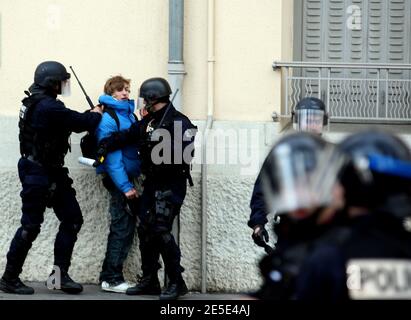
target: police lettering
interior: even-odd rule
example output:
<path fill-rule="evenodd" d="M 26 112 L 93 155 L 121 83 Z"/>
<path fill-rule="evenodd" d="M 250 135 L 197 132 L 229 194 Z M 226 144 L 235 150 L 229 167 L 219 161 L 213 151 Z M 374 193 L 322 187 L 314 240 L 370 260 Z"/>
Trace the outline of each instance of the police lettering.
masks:
<path fill-rule="evenodd" d="M 411 299 L 411 260 L 398 260 L 394 259 L 390 260 L 382 259 L 353 259 L 348 262 L 347 267 L 347 286 L 349 293 L 351 299 L 402 299 Z"/>

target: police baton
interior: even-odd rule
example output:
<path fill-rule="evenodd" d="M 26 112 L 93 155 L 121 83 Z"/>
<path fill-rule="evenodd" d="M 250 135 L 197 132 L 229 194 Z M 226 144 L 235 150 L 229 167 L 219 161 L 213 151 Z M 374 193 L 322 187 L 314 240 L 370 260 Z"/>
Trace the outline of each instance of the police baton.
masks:
<path fill-rule="evenodd" d="M 91 109 L 95 108 L 94 107 L 94 106 L 90 98 L 87 94 L 85 90 L 77 76 L 73 68 L 71 67 L 73 66 L 69 66 L 70 69 L 72 70 L 73 74 L 75 77 L 80 87 L 83 92 L 88 103 Z"/>
<path fill-rule="evenodd" d="M 178 88 L 177 88 L 172 98 L 167 106 L 166 110 L 161 119 L 159 123 L 158 128 L 160 128 L 163 123 L 164 120 L 174 100 L 179 90 Z"/>

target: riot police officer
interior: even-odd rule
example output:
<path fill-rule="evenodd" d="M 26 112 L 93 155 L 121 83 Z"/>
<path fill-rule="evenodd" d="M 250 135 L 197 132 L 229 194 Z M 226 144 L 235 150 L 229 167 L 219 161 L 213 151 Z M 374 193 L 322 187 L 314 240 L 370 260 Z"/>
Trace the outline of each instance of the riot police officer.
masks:
<path fill-rule="evenodd" d="M 323 130 L 328 124 L 328 116 L 324 102 L 318 98 L 312 97 L 305 97 L 298 102 L 292 114 L 293 129 L 298 132 L 310 132 L 315 134 L 322 135 Z M 252 237 L 256 245 L 264 247 L 268 254 L 271 251 L 269 245 L 268 247 L 269 236 L 265 226 L 267 222 L 267 216 L 270 212 L 265 203 L 261 182 L 261 172 L 260 172 L 255 182 L 250 203 L 250 207 L 251 211 L 248 226 L 253 229 Z M 277 217 L 274 225 L 277 238 L 277 242 L 283 240 L 281 235 L 284 226 L 279 224 L 280 219 Z"/>
<path fill-rule="evenodd" d="M 22 213 L 21 224 L 11 242 L 10 248 L 7 254 L 7 262 L 5 271 L 0 281 L 0 289 L 5 292 L 19 294 L 34 294 L 34 289 L 25 285 L 19 278 L 25 260 L 29 250 L 40 231 L 46 207 L 52 207 L 60 223 L 54 246 L 54 256 L 55 274 L 51 275 L 54 279 L 55 289 L 60 289 L 68 293 L 78 293 L 82 291 L 82 286 L 72 280 L 68 274 L 73 248 L 83 222 L 81 210 L 76 199 L 76 193 L 72 186 L 73 181 L 68 174 L 68 169 L 64 167 L 64 158 L 70 147 L 69 139 L 71 132 L 81 132 L 94 129 L 101 119 L 101 110 L 97 108 L 87 113 L 81 113 L 68 109 L 61 101 L 57 99 L 57 95 L 64 95 L 70 92 L 70 75 L 61 63 L 54 61 L 47 61 L 38 65 L 34 74 L 34 83 L 25 94 L 29 96 L 21 100 L 23 104 L 20 111 L 19 129 L 20 151 L 21 157 L 18 163 L 19 178 L 22 184 L 21 196 L 22 200 Z M 59 273 L 60 279 L 56 278 Z"/>
<path fill-rule="evenodd" d="M 266 206 L 280 216 L 281 222 L 275 229 L 279 237 L 275 250 L 261 260 L 260 265 L 260 270 L 263 277 L 263 285 L 254 296 L 261 299 L 285 300 L 291 298 L 294 291 L 295 279 L 302 263 L 309 250 L 310 244 L 318 235 L 320 231 L 316 226 L 316 220 L 319 210 L 324 205 L 316 200 L 317 185 L 312 178 L 318 167 L 323 160 L 323 155 L 330 145 L 317 135 L 306 132 L 298 132 L 296 133 L 288 134 L 277 142 L 269 153 L 260 173 L 261 185 Z"/>
<path fill-rule="evenodd" d="M 143 186 L 144 190 L 140 196 L 140 207 L 138 211 L 139 224 L 138 228 L 139 246 L 141 254 L 141 267 L 144 274 L 135 287 L 129 288 L 126 293 L 130 295 L 149 294 L 160 294 L 160 287 L 157 273 L 159 268 L 158 260 L 161 255 L 165 265 L 165 270 L 169 280 L 168 285 L 160 295 L 160 299 L 174 299 L 188 291 L 182 276 L 183 268 L 180 264 L 181 256 L 180 250 L 171 232 L 173 220 L 179 213 L 186 194 L 187 180 L 192 184 L 190 173 L 190 162 L 193 156 L 196 128 L 186 116 L 176 110 L 170 100 L 171 89 L 167 81 L 162 78 L 150 78 L 141 84 L 139 96 L 143 100 L 148 113 L 140 123 L 133 124 L 128 130 L 113 134 L 110 138 L 103 139 L 100 144 L 100 154 L 104 154 L 109 151 L 120 148 L 125 144 L 138 142 L 141 159 L 141 169 L 144 180 Z"/>
<path fill-rule="evenodd" d="M 305 97 L 298 102 L 292 114 L 293 125 L 294 131 L 303 131 L 310 132 L 321 135 L 323 131 L 328 124 L 328 114 L 324 103 L 321 99 L 313 97 Z"/>
<path fill-rule="evenodd" d="M 404 227 L 404 220 L 411 216 L 411 152 L 402 140 L 391 134 L 376 130 L 367 130 L 348 137 L 338 145 L 337 156 L 346 158 L 340 169 L 334 169 L 332 161 L 325 169 L 334 172 L 338 179 L 335 188 L 342 188 L 345 205 L 344 210 L 336 212 L 323 221 L 341 220 L 338 224 L 317 241 L 312 253 L 307 257 L 297 281 L 296 292 L 296 299 L 320 300 L 375 299 L 411 299 L 411 285 L 409 277 L 411 266 L 411 235 Z"/>

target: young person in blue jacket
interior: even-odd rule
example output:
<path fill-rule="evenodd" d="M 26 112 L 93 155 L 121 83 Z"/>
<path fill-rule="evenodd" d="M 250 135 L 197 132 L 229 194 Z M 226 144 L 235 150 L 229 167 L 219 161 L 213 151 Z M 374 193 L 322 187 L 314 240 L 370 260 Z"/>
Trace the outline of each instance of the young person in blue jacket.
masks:
<path fill-rule="evenodd" d="M 101 290 L 122 293 L 133 285 L 125 281 L 123 273 L 123 265 L 132 244 L 136 226 L 136 215 L 131 212 L 126 205 L 126 201 L 135 201 L 139 195 L 133 183 L 134 178 L 140 176 L 140 162 L 137 145 L 129 145 L 121 149 L 108 153 L 103 165 L 97 167 L 97 172 L 104 175 L 103 182 L 110 195 L 110 203 L 109 210 L 111 218 L 110 226 L 105 257 L 100 275 Z M 118 75 L 107 80 L 104 89 L 104 95 L 100 96 L 99 103 L 103 105 L 105 110 L 101 121 L 96 131 L 97 140 L 99 141 L 115 132 L 128 129 L 137 120 L 134 114 L 135 105 L 133 100 L 129 100 L 130 90 L 130 80 Z"/>

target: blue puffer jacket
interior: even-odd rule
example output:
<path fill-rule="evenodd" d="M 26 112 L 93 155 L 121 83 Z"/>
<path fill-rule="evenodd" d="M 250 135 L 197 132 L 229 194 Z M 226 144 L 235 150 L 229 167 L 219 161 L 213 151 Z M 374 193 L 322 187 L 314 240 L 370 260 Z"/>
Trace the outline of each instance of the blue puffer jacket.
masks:
<path fill-rule="evenodd" d="M 129 177 L 137 177 L 140 173 L 140 160 L 138 154 L 138 149 L 136 145 L 130 145 L 120 150 L 115 151 L 108 154 L 104 163 L 97 168 L 97 173 L 108 173 L 116 186 L 120 190 L 124 193 L 133 188 L 132 184 Z M 127 130 L 136 120 L 133 114 L 135 106 L 134 105 L 134 100 L 122 101 L 116 100 L 112 97 L 108 95 L 102 95 L 99 99 L 99 103 L 110 107 L 115 110 L 119 120 L 120 126 L 120 130 Z M 103 113 L 102 119 L 96 131 L 96 136 L 99 143 L 104 138 L 110 136 L 113 132 L 117 132 L 118 128 L 115 120 L 107 113 Z"/>

